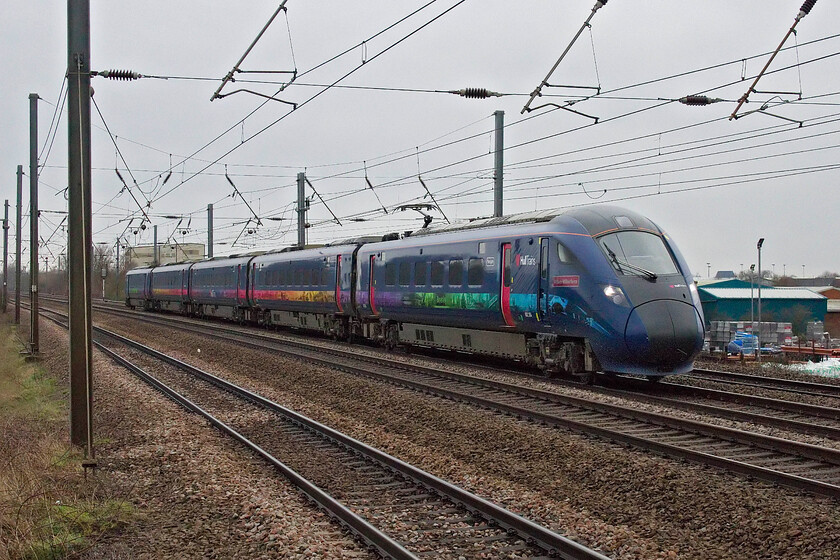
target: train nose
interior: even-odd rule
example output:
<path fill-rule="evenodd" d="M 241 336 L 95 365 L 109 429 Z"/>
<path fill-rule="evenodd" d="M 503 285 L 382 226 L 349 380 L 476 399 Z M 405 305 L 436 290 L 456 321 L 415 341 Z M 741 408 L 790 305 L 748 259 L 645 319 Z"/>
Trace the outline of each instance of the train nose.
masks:
<path fill-rule="evenodd" d="M 689 365 L 702 346 L 703 329 L 697 312 L 692 305 L 676 300 L 656 300 L 640 305 L 632 310 L 625 332 L 625 341 L 632 355 L 641 362 L 655 367 L 661 372 L 670 372 Z"/>

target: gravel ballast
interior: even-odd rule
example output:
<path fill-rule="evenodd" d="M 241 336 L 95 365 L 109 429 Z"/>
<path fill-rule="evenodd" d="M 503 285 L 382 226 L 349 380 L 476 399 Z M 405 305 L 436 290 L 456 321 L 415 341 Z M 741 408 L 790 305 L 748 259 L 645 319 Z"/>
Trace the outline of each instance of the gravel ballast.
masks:
<path fill-rule="evenodd" d="M 98 468 L 95 475 L 112 490 L 114 497 L 131 503 L 138 513 L 134 524 L 121 534 L 106 536 L 83 554 L 90 558 L 375 558 L 320 511 L 310 505 L 293 487 L 262 461 L 244 452 L 242 447 L 185 411 L 95 350 L 94 355 L 94 428 Z M 67 379 L 67 331 L 47 321 L 42 321 L 42 345 L 45 369 Z"/>
<path fill-rule="evenodd" d="M 243 385 L 263 395 L 388 452 L 589 545 L 598 547 L 616 558 L 821 558 L 840 556 L 840 517 L 837 502 L 751 481 L 711 469 L 684 464 L 559 430 L 549 429 L 462 405 L 363 380 L 325 368 L 162 327 L 145 325 L 141 330 L 129 319 L 100 316 L 110 328 L 138 338 L 191 363 Z"/>

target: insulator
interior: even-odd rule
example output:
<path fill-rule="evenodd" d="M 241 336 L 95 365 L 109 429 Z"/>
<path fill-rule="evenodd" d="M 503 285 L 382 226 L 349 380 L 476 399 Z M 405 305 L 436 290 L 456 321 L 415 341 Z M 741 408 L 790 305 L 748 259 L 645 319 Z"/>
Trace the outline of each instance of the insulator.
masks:
<path fill-rule="evenodd" d="M 805 0 L 800 10 L 800 12 L 803 16 L 809 14 L 811 10 L 814 6 L 815 5 L 817 0 Z"/>
<path fill-rule="evenodd" d="M 467 88 L 459 90 L 455 90 L 448 92 L 472 99 L 485 99 L 489 97 L 500 97 L 501 94 L 487 90 L 486 88 Z"/>
<path fill-rule="evenodd" d="M 128 70 L 112 70 L 114 69 L 100 72 L 99 71 L 99 75 L 106 78 L 114 80 L 130 81 L 139 79 L 143 77 L 142 75 L 136 72 Z"/>
<path fill-rule="evenodd" d="M 489 94 L 488 90 L 484 88 L 466 88 L 463 92 L 463 96 L 467 98 L 481 99 L 488 98 Z"/>
<path fill-rule="evenodd" d="M 712 99 L 707 96 L 695 95 L 690 95 L 679 99 L 679 102 L 691 106 L 702 106 L 707 105 L 721 101 L 720 99 Z"/>

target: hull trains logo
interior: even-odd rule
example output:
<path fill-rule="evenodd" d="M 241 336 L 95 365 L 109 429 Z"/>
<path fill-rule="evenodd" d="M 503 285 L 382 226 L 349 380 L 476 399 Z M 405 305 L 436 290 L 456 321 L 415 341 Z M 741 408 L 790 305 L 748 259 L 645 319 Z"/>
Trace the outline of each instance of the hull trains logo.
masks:
<path fill-rule="evenodd" d="M 517 266 L 536 266 L 536 258 L 532 256 L 524 255 L 517 254 L 515 261 Z"/>

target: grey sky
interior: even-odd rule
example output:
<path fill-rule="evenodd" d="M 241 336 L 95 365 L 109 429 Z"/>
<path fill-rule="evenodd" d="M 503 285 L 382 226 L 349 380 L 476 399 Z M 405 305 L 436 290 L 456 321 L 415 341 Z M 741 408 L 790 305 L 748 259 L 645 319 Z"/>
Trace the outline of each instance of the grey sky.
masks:
<path fill-rule="evenodd" d="M 180 221 L 163 215 L 184 215 L 177 241 L 206 240 L 205 205 L 215 203 L 217 254 L 294 244 L 295 174 L 305 168 L 312 183 L 345 225 L 329 224 L 329 211 L 313 200 L 309 238 L 311 242 L 419 228 L 419 215 L 407 211 L 385 216 L 365 181 L 364 171 L 388 208 L 423 197 L 418 171 L 451 220 L 492 214 L 492 112 L 506 111 L 506 213 L 610 201 L 644 213 L 671 233 L 697 274 L 754 263 L 756 238 L 767 237 L 761 262 L 779 274 L 810 275 L 839 268 L 837 215 L 840 138 L 840 56 L 840 37 L 825 39 L 838 32 L 838 3 L 822 0 L 798 26 L 799 49 L 780 53 L 770 71 L 801 63 L 801 67 L 765 76 L 758 90 L 801 92 L 806 99 L 767 111 L 807 123 L 804 127 L 760 113 L 729 122 L 734 102 L 695 108 L 661 101 L 707 90 L 709 96 L 737 101 L 766 60 L 774 49 L 792 23 L 802 2 L 786 0 L 637 2 L 613 0 L 599 11 L 550 82 L 602 88 L 603 97 L 582 101 L 571 107 L 600 121 L 558 110 L 519 115 L 527 95 L 473 101 L 446 94 L 332 88 L 286 117 L 290 106 L 273 101 L 189 161 L 183 160 L 263 103 L 247 93 L 209 102 L 219 81 L 153 80 L 121 83 L 94 77 L 95 98 L 141 190 L 135 196 L 153 201 L 149 213 L 164 240 Z M 340 85 L 437 90 L 484 87 L 497 92 L 527 94 L 535 88 L 589 14 L 593 0 L 554 2 L 469 0 L 381 56 L 382 50 L 458 2 L 439 0 L 398 27 L 319 70 L 298 79 L 281 97 L 300 104 L 323 89 L 308 84 L 331 84 L 367 57 L 369 61 Z M 166 2 L 110 3 L 92 1 L 92 68 L 120 68 L 151 75 L 222 78 L 240 56 L 279 3 Z M 44 145 L 66 65 L 66 3 L 51 1 L 17 2 L 5 10 L 0 35 L 3 46 L 0 125 L 5 137 L 0 159 L 0 196 L 14 203 L 15 167 L 20 163 L 28 173 L 28 93 L 40 93 L 40 140 Z M 426 2 L 288 0 L 288 19 L 294 51 L 293 63 L 285 15 L 279 16 L 242 68 L 304 71 L 387 27 Z M 131 186 L 132 181 L 93 108 L 93 182 L 95 242 L 115 242 L 138 209 L 114 173 L 115 164 Z M 58 190 L 66 185 L 66 113 L 42 174 L 41 208 L 60 211 L 66 207 Z M 277 217 L 230 247 L 250 213 L 225 179 L 225 162 L 231 179 L 262 218 Z M 128 242 L 151 243 L 151 228 L 134 235 L 138 219 L 126 232 Z M 41 230 L 46 238 L 60 222 L 61 214 L 44 213 Z M 277 87 L 237 82 L 224 89 L 248 88 L 271 94 Z M 755 93 L 744 110 L 755 110 L 775 94 Z M 682 77 L 608 93 L 619 88 L 689 72 Z M 56 255 L 64 245 L 59 232 L 49 247 Z M 543 94 L 578 94 L 585 90 L 551 89 Z M 734 63 L 702 72 L 692 71 L 729 62 Z M 797 95 L 784 94 L 774 99 L 795 100 Z M 564 97 L 543 98 L 560 104 Z"/>

